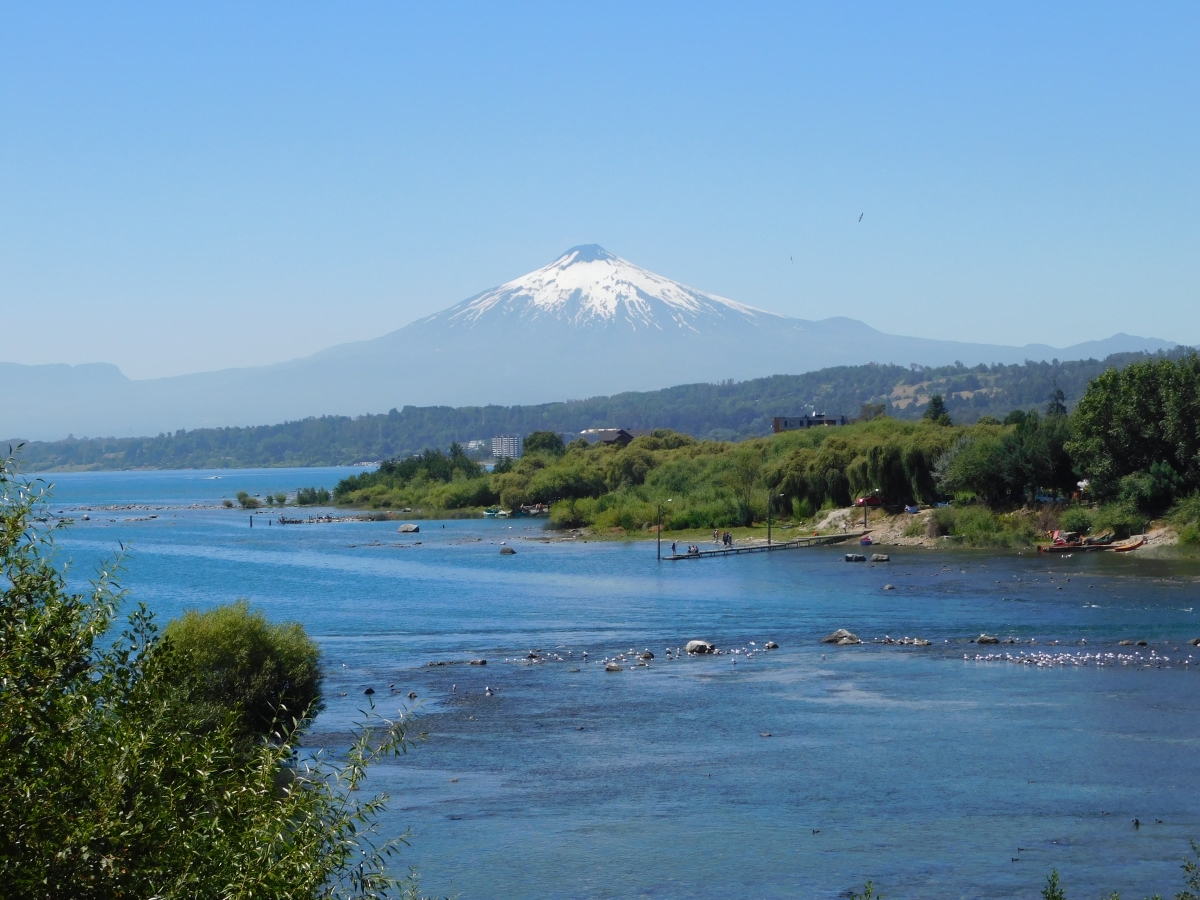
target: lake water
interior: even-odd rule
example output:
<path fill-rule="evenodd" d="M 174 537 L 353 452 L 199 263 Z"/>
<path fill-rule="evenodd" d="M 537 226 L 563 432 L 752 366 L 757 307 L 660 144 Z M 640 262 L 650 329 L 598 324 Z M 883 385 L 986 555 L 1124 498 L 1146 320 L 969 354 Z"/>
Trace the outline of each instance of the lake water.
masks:
<path fill-rule="evenodd" d="M 422 521 L 419 535 L 397 534 L 396 522 L 280 526 L 219 505 L 221 496 L 333 485 L 348 469 L 59 474 L 52 508 L 78 517 L 60 543 L 80 584 L 120 540 L 132 548 L 124 584 L 161 617 L 244 597 L 276 619 L 298 619 L 324 648 L 329 706 L 315 724 L 313 744 L 342 747 L 369 685 L 381 709 L 391 713 L 416 690 L 429 738 L 414 754 L 378 767 L 366 787 L 393 795 L 385 826 L 414 833 L 403 862 L 418 866 L 425 892 L 469 898 L 838 897 L 870 878 L 888 897 L 1031 897 L 1057 867 L 1071 896 L 1172 894 L 1183 886 L 1179 865 L 1191 838 L 1200 838 L 1200 651 L 1184 642 L 1200 635 L 1199 566 L 1127 555 L 1076 555 L 1071 558 L 893 550 L 891 564 L 846 564 L 839 549 L 815 549 L 676 563 L 656 563 L 654 543 L 543 543 L 541 523 L 524 520 Z M 748 651 L 777 640 L 777 651 L 667 660 L 664 651 L 694 638 Z M 914 635 L 933 641 L 929 648 L 878 644 L 833 648 L 818 639 L 841 626 L 870 639 Z M 655 652 L 651 666 L 606 674 L 601 660 L 631 649 Z M 1065 664 L 1044 666 L 974 659 L 985 654 L 1049 654 Z M 967 641 L 983 632 L 1023 642 L 983 648 Z M 1118 646 L 1121 639 L 1146 639 L 1147 648 Z M 524 660 L 531 648 L 548 661 Z"/>

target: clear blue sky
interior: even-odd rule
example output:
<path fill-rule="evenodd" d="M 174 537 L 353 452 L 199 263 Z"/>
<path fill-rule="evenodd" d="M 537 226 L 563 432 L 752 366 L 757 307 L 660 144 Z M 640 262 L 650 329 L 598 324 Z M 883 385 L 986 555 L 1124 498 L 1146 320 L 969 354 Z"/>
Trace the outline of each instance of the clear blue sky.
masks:
<path fill-rule="evenodd" d="M 1200 4 L 1171 4 L 495 4 L 2 4 L 0 12 L 0 361 L 116 363 L 135 378 L 289 359 L 342 341 L 377 336 L 546 263 L 570 245 L 593 242 L 663 275 L 751 304 L 808 319 L 847 314 L 893 333 L 993 342 L 1065 344 L 1124 331 L 1200 343 Z"/>

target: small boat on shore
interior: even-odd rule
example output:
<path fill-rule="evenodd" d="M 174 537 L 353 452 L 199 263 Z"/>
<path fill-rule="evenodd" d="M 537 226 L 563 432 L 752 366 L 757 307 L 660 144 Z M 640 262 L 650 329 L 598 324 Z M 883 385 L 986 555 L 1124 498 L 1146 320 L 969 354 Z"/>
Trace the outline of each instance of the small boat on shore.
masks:
<path fill-rule="evenodd" d="M 1135 538 L 1131 538 L 1124 541 L 1114 543 L 1104 548 L 1113 552 L 1129 552 L 1137 549 L 1145 543 L 1145 536 L 1138 536 Z"/>
<path fill-rule="evenodd" d="M 497 517 L 500 511 L 499 507 L 491 507 L 493 508 L 488 508 L 483 511 L 484 517 L 493 518 Z"/>

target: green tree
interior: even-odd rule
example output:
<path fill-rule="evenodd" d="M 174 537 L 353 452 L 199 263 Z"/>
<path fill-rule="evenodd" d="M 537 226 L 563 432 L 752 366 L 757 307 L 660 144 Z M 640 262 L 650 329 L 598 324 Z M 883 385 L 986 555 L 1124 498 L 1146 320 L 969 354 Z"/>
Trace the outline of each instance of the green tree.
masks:
<path fill-rule="evenodd" d="M 560 434 L 552 431 L 535 431 L 524 438 L 522 446 L 524 454 L 539 453 L 548 453 L 554 456 L 561 456 L 565 451 L 565 446 Z"/>
<path fill-rule="evenodd" d="M 1114 497 L 1121 489 L 1122 479 L 1138 473 L 1149 474 L 1153 464 L 1165 464 L 1180 477 L 1175 492 L 1188 494 L 1200 487 L 1200 357 L 1194 354 L 1178 361 L 1155 359 L 1132 364 L 1121 370 L 1111 368 L 1092 380 L 1072 415 L 1073 436 L 1067 446 L 1082 475 L 1090 480 L 1099 497 Z"/>
<path fill-rule="evenodd" d="M 220 728 L 231 710 L 237 715 L 236 728 L 240 739 L 248 741 L 266 738 L 287 739 L 297 725 L 314 717 L 322 709 L 321 695 L 322 673 L 319 648 L 298 623 L 271 624 L 262 613 L 251 611 L 248 601 L 241 600 L 204 611 L 190 610 L 168 624 L 163 634 L 171 646 L 188 701 L 193 705 L 199 727 Z"/>
<path fill-rule="evenodd" d="M 731 463 L 726 475 L 727 482 L 735 494 L 738 506 L 738 514 L 742 525 L 749 526 L 753 524 L 753 494 L 762 481 L 763 461 L 761 454 L 752 447 L 744 447 L 734 452 Z"/>
<path fill-rule="evenodd" d="M 172 900 L 208 896 L 228 899 L 380 897 L 403 884 L 385 869 L 403 840 L 379 841 L 376 824 L 386 798 L 356 799 L 369 764 L 384 755 L 402 752 L 410 746 L 408 721 L 387 722 L 372 716 L 337 769 L 319 759 L 301 762 L 292 743 L 261 742 L 247 749 L 236 746 L 237 712 L 197 730 L 182 676 L 188 667 L 156 633 L 152 617 L 139 604 L 120 636 L 112 636 L 122 592 L 116 579 L 121 559 L 105 562 L 87 593 L 73 593 L 66 585 L 66 571 L 57 565 L 43 495 L 36 485 L 13 480 L 11 459 L 0 464 L 0 778 L 0 880 L 5 896 L 95 898 L 157 897 Z"/>
<path fill-rule="evenodd" d="M 943 396 L 939 394 L 935 394 L 931 396 L 930 401 L 922 417 L 925 420 L 930 421 L 936 424 L 947 426 L 952 424 Z"/>
<path fill-rule="evenodd" d="M 1046 405 L 1046 416 L 1050 418 L 1062 416 L 1066 416 L 1068 411 L 1066 404 L 1066 396 L 1064 391 L 1058 385 L 1056 380 L 1054 386 Z"/>

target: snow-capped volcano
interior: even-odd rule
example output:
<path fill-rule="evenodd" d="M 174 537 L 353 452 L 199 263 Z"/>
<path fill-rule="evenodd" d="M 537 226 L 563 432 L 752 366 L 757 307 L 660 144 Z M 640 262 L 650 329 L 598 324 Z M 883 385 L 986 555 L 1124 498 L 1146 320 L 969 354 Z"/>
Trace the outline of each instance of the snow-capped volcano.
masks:
<path fill-rule="evenodd" d="M 114 366 L 22 366 L 0 363 L 0 378 L 14 387 L 0 399 L 0 437 L 61 438 L 68 433 L 127 436 L 198 427 L 263 424 L 317 415 L 379 412 L 404 406 L 542 403 L 728 379 L 743 379 L 870 362 L 929 365 L 1102 357 L 1109 353 L 1169 346 L 1166 342 L 1123 335 L 1062 350 L 1035 344 L 1020 348 L 940 341 L 884 334 L 861 322 L 841 317 L 810 321 L 778 315 L 683 285 L 637 266 L 592 244 L 572 248 L 549 265 L 375 339 L 332 347 L 308 357 L 274 365 L 130 382 Z M 789 415 L 804 409 L 802 403 L 763 413 L 762 428 L 768 427 L 770 414 Z M 611 424 L 621 424 L 621 397 L 612 398 Z M 447 433 L 445 443 L 476 435 Z M 528 431 L 545 426 L 541 420 L 530 420 Z M 827 410 L 836 414 L 855 414 L 852 408 Z"/>
<path fill-rule="evenodd" d="M 441 320 L 452 326 L 484 324 L 499 315 L 524 319 L 552 318 L 579 326 L 605 326 L 624 323 L 633 328 L 680 329 L 699 330 L 710 324 L 726 323 L 730 318 L 741 320 L 765 317 L 782 321 L 784 317 L 695 289 L 643 269 L 594 244 L 573 247 L 547 266 L 471 298 L 425 321 Z"/>

